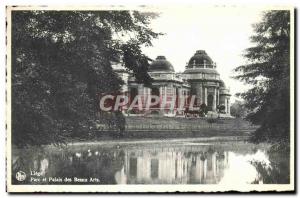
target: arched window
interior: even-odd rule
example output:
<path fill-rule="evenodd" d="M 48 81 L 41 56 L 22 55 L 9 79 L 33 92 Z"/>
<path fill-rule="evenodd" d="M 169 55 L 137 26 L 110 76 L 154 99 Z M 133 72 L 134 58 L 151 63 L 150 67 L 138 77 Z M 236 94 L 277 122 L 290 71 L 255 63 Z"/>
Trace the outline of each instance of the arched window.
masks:
<path fill-rule="evenodd" d="M 151 89 L 151 95 L 159 96 L 160 95 L 159 90 L 159 88 L 155 87 Z"/>
<path fill-rule="evenodd" d="M 151 95 L 154 96 L 158 96 L 159 97 L 160 96 L 160 92 L 158 87 L 153 87 L 151 90 Z M 159 103 L 155 105 L 152 105 L 151 108 L 159 108 L 160 104 Z M 153 98 L 151 98 L 151 103 L 154 103 L 155 99 Z"/>
<path fill-rule="evenodd" d="M 213 97 L 214 99 L 213 95 L 209 94 L 207 98 L 207 104 L 208 102 L 207 107 L 209 111 L 212 111 L 213 101 Z"/>

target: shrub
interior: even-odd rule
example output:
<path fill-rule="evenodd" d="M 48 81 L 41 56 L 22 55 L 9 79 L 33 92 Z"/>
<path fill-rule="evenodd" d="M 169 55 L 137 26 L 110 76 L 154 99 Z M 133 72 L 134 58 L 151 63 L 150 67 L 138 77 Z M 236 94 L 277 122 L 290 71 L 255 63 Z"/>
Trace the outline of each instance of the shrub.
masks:
<path fill-rule="evenodd" d="M 207 121 L 209 123 L 217 123 L 218 119 L 214 118 L 208 118 Z"/>

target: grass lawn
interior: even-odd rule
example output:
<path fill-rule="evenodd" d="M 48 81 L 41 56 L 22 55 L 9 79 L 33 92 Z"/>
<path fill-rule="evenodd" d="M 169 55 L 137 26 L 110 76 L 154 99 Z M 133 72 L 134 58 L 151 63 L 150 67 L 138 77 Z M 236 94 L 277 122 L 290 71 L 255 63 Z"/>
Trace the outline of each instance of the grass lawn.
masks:
<path fill-rule="evenodd" d="M 232 129 L 236 130 L 237 129 L 244 130 L 256 128 L 257 127 L 252 125 L 249 122 L 238 118 L 214 119 L 212 124 L 208 118 L 183 118 L 177 117 L 179 118 L 161 117 L 126 117 L 126 121 L 127 129 L 132 130 L 148 130 L 146 129 L 161 130 L 195 130 L 207 128 L 214 129 Z"/>
<path fill-rule="evenodd" d="M 233 118 L 219 119 L 214 120 L 214 123 L 210 123 L 208 118 L 186 118 L 154 117 L 126 117 L 126 126 L 124 134 L 120 135 L 117 131 L 99 131 L 97 136 L 102 140 L 105 139 L 128 139 L 132 140 L 137 139 L 159 139 L 182 138 L 209 137 L 223 136 L 223 137 L 227 136 L 248 137 L 257 127 L 246 121 L 245 120 Z"/>

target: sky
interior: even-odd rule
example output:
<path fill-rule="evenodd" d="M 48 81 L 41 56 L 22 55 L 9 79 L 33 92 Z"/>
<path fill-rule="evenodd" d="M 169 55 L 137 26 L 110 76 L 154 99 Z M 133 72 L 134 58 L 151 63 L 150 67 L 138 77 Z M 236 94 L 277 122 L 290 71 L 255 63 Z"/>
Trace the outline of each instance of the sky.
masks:
<path fill-rule="evenodd" d="M 168 8 L 160 9 L 160 16 L 152 21 L 151 25 L 154 31 L 166 34 L 153 41 L 153 47 L 142 49 L 150 58 L 155 59 L 158 55 L 162 55 L 166 56 L 167 60 L 171 62 L 176 72 L 183 72 L 186 64 L 197 50 L 205 50 L 207 54 L 211 57 L 213 61 L 217 63 L 217 69 L 225 83 L 230 89 L 232 95 L 247 90 L 250 86 L 231 78 L 234 74 L 233 69 L 238 66 L 246 62 L 242 55 L 245 49 L 253 45 L 249 39 L 253 32 L 252 24 L 259 22 L 261 19 L 263 10 L 254 7 L 250 9 L 243 7 L 201 7 L 188 7 Z M 237 98 L 232 97 L 231 103 Z"/>

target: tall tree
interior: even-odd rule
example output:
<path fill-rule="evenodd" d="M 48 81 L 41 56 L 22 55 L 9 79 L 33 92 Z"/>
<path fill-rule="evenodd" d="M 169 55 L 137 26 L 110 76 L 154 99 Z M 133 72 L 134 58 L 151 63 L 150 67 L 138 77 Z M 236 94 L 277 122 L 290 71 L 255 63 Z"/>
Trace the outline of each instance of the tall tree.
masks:
<path fill-rule="evenodd" d="M 245 107 L 251 111 L 246 117 L 255 124 L 259 124 L 260 128 L 255 133 L 253 137 L 253 141 L 284 141 L 288 143 L 290 131 L 290 73 L 290 12 L 282 10 L 274 10 L 264 13 L 262 21 L 254 26 L 255 34 L 250 38 L 254 45 L 254 46 L 247 49 L 244 55 L 247 61 L 247 64 L 240 66 L 235 69 L 237 73 L 236 78 L 242 80 L 253 87 L 246 92 L 239 95 L 246 100 Z"/>
<path fill-rule="evenodd" d="M 12 11 L 12 117 L 12 143 L 19 146 L 59 143 L 64 142 L 67 137 L 76 137 L 85 136 L 94 127 L 95 116 L 98 106 L 97 94 L 117 91 L 123 83 L 112 70 L 111 63 L 123 61 L 126 67 L 134 72 L 138 81 L 149 84 L 151 80 L 147 73 L 148 65 L 148 57 L 141 52 L 142 45 L 151 45 L 151 40 L 160 35 L 152 31 L 149 25 L 154 15 L 150 13 L 143 13 L 135 11 Z"/>

